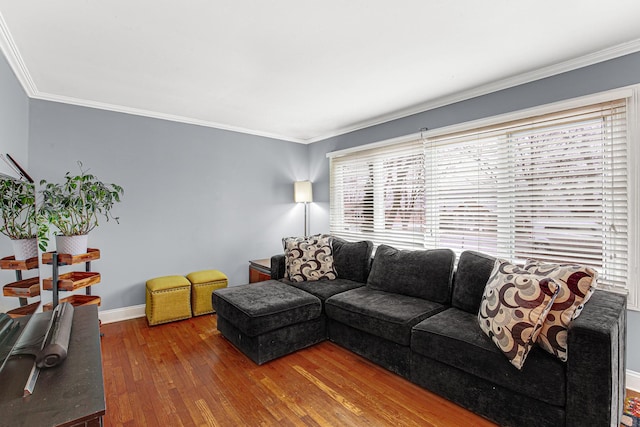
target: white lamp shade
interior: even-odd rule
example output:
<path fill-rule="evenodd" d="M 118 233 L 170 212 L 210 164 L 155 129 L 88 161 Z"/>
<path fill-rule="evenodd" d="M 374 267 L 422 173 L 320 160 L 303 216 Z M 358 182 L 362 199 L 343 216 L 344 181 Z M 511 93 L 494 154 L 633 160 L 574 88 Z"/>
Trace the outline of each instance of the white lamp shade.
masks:
<path fill-rule="evenodd" d="M 294 201 L 297 203 L 308 203 L 313 202 L 312 187 L 312 183 L 309 181 L 295 181 L 294 184 Z"/>

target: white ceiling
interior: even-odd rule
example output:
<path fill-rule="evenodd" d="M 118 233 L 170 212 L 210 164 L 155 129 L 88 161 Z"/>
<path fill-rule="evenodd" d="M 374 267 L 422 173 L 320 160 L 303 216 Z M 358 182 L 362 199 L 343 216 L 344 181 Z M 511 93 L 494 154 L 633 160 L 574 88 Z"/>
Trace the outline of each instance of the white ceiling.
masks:
<path fill-rule="evenodd" d="M 0 0 L 0 45 L 29 96 L 233 130 L 300 142 L 311 142 L 462 99 L 640 50 L 640 0 L 485 0 L 385 0 L 180 0 Z"/>

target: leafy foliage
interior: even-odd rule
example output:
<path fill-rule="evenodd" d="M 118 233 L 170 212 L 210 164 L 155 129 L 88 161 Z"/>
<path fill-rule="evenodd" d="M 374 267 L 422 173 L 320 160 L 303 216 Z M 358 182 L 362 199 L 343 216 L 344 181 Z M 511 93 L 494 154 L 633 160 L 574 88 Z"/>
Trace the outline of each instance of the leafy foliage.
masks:
<path fill-rule="evenodd" d="M 2 219 L 3 223 L 0 232 L 12 239 L 24 239 L 36 237 L 37 229 L 36 219 L 35 194 L 35 187 L 33 183 L 9 178 L 0 179 L 0 206 Z"/>
<path fill-rule="evenodd" d="M 38 213 L 46 222 L 55 226 L 62 235 L 69 236 L 86 234 L 98 226 L 99 218 L 103 217 L 108 221 L 113 218 L 117 223 L 119 218 L 111 215 L 111 210 L 116 202 L 120 202 L 120 198 L 124 191 L 118 184 L 105 184 L 95 176 L 82 169 L 82 163 L 78 162 L 80 170 L 80 175 L 71 175 L 69 171 L 65 175 L 64 184 L 48 183 L 44 179 L 39 184 L 45 187 L 40 190 L 43 199 Z M 39 238 L 48 231 L 48 227 L 38 231 Z"/>

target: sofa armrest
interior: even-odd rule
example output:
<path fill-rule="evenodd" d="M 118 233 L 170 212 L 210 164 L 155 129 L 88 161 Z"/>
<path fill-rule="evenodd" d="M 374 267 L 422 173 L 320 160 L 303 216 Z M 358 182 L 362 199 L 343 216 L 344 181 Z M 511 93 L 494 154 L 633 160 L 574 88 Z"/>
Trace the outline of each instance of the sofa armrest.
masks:
<path fill-rule="evenodd" d="M 571 322 L 568 330 L 567 343 L 568 352 L 567 369 L 567 381 L 566 426 L 596 425 L 601 426 L 620 426 L 625 391 L 626 325 L 626 296 L 598 290 L 593 295 L 578 318 Z"/>
<path fill-rule="evenodd" d="M 285 258 L 284 254 L 279 254 L 271 257 L 271 280 L 279 280 L 285 277 Z"/>

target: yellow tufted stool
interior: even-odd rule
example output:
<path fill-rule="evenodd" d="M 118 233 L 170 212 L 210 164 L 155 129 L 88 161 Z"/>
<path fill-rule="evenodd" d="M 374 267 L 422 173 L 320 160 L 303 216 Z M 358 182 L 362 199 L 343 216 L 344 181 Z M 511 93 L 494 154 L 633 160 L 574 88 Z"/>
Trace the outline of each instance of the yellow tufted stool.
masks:
<path fill-rule="evenodd" d="M 168 322 L 190 318 L 192 317 L 191 310 L 191 283 L 183 276 L 167 276 L 151 279 L 146 282 L 146 306 L 145 311 L 149 325 L 155 325 Z"/>
<path fill-rule="evenodd" d="M 227 287 L 228 283 L 227 275 L 217 270 L 204 270 L 191 273 L 187 275 L 187 279 L 191 282 L 192 286 L 191 293 L 191 300 L 193 315 L 196 316 L 214 312 L 212 305 L 212 292 L 218 289 Z"/>

